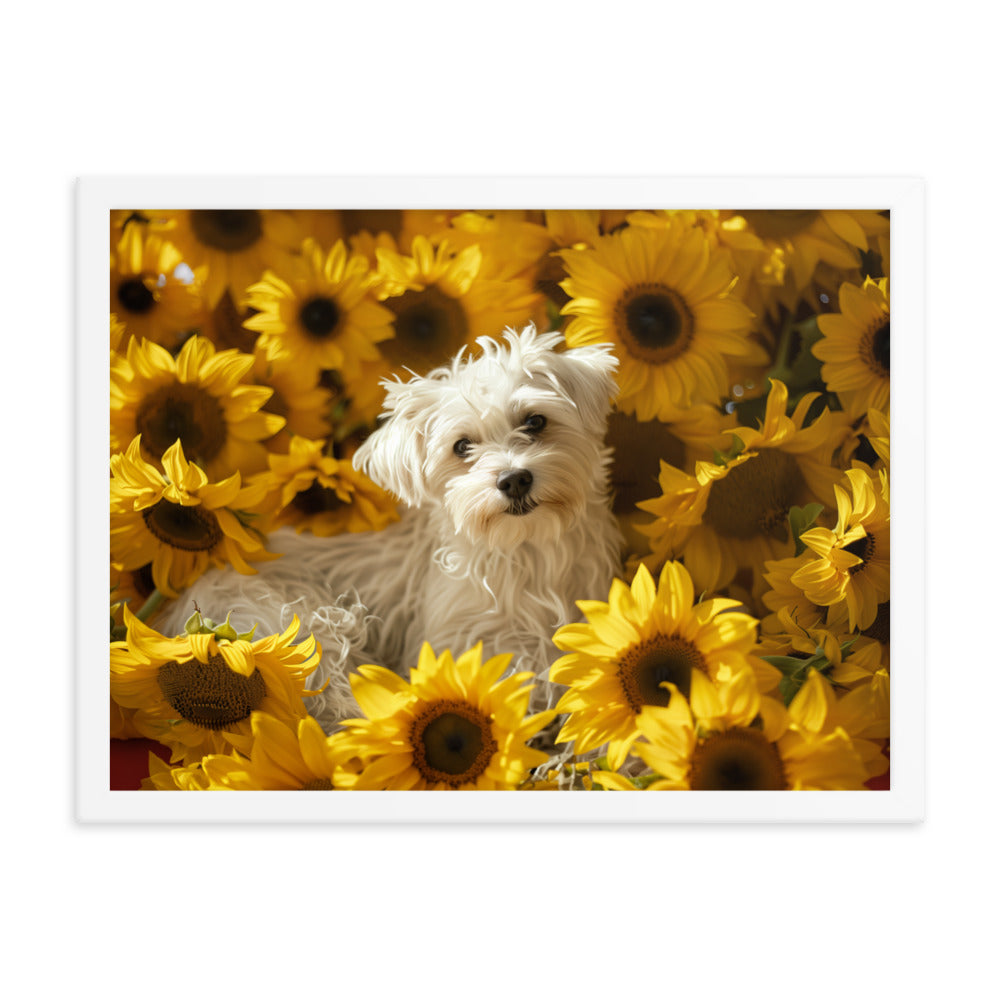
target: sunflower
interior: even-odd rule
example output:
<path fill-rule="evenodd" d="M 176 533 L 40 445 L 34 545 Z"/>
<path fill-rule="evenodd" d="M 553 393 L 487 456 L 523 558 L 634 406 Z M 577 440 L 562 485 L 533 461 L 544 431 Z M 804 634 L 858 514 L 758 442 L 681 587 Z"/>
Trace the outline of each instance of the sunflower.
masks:
<path fill-rule="evenodd" d="M 554 243 L 563 248 L 579 248 L 595 246 L 600 238 L 624 227 L 631 213 L 626 210 L 547 210 L 543 212 L 544 225 Z"/>
<path fill-rule="evenodd" d="M 846 618 L 830 624 L 823 622 L 805 625 L 798 621 L 792 608 L 782 608 L 773 617 L 770 631 L 765 633 L 763 621 L 760 643 L 757 652 L 766 658 L 782 657 L 787 667 L 792 667 L 792 661 L 798 661 L 800 667 L 792 672 L 798 675 L 806 667 L 820 669 L 827 679 L 842 688 L 854 688 L 860 683 L 869 683 L 876 672 L 883 669 L 882 648 L 878 642 L 848 631 Z M 790 690 L 795 690 L 794 677 L 790 677 L 783 684 L 793 683 Z"/>
<path fill-rule="evenodd" d="M 682 556 L 699 589 L 715 591 L 731 582 L 741 567 L 761 568 L 767 561 L 789 557 L 795 548 L 787 525 L 790 508 L 816 501 L 832 507 L 834 485 L 842 473 L 831 465 L 834 450 L 848 432 L 842 416 L 825 409 L 808 427 L 804 421 L 819 393 L 806 394 L 789 417 L 787 413 L 788 392 L 783 382 L 773 379 L 766 403 L 764 419 L 759 429 L 741 425 L 731 430 L 735 454 L 720 456 L 714 462 L 696 461 L 693 475 L 660 462 L 660 497 L 639 503 L 638 508 L 656 516 L 657 520 L 641 529 L 651 540 L 654 562 Z"/>
<path fill-rule="evenodd" d="M 660 229 L 628 228 L 600 239 L 594 248 L 562 250 L 568 276 L 560 285 L 571 298 L 561 312 L 573 316 L 565 331 L 568 346 L 612 341 L 620 362 L 618 407 L 643 419 L 677 420 L 689 406 L 699 403 L 718 404 L 728 389 L 727 363 L 756 361 L 761 349 L 748 338 L 753 320 L 752 312 L 732 294 L 735 279 L 724 255 L 711 249 L 703 230 L 674 221 Z"/>
<path fill-rule="evenodd" d="M 783 308 L 793 313 L 804 294 L 817 309 L 820 301 L 813 301 L 819 288 L 829 286 L 831 277 L 847 271 L 860 273 L 862 255 L 873 247 L 879 237 L 889 233 L 889 220 L 881 212 L 872 210 L 793 209 L 789 210 L 738 210 L 724 212 L 723 227 L 731 233 L 740 230 L 759 239 L 765 249 L 763 254 L 755 251 L 749 256 L 736 257 L 740 272 L 760 289 L 763 307 L 774 317 Z"/>
<path fill-rule="evenodd" d="M 168 639 L 136 618 L 125 608 L 126 640 L 111 644 L 111 695 L 120 706 L 134 710 L 133 723 L 141 734 L 171 748 L 171 763 L 195 764 L 207 754 L 222 754 L 236 749 L 246 752 L 253 742 L 251 714 L 258 709 L 291 726 L 304 716 L 305 679 L 319 663 L 320 650 L 312 636 L 297 644 L 292 642 L 300 627 L 296 617 L 284 633 L 252 641 L 247 638 L 224 639 L 213 633 L 195 632 Z"/>
<path fill-rule="evenodd" d="M 126 571 L 112 563 L 110 569 L 110 598 L 112 603 L 128 603 L 134 609 L 142 608 L 145 603 L 157 591 L 152 575 L 152 564 L 148 563 L 130 571 Z"/>
<path fill-rule="evenodd" d="M 614 771 L 621 767 L 639 733 L 634 722 L 647 704 L 666 705 L 671 697 L 662 684 L 669 681 L 685 694 L 690 691 L 694 674 L 725 680 L 740 670 L 749 670 L 758 677 L 764 690 L 773 688 L 781 677 L 777 670 L 752 655 L 758 622 L 750 616 L 733 610 L 740 602 L 720 597 L 695 604 L 691 576 L 681 564 L 672 561 L 664 566 L 656 586 L 646 566 L 640 566 L 630 587 L 620 580 L 613 580 L 608 602 L 577 601 L 588 622 L 563 626 L 553 636 L 554 645 L 569 653 L 555 661 L 549 671 L 549 680 L 570 687 L 556 706 L 556 711 L 571 713 L 557 738 L 558 742 L 574 740 L 576 754 L 585 753 L 606 744 L 609 763 Z"/>
<path fill-rule="evenodd" d="M 702 404 L 686 411 L 683 419 L 669 423 L 658 421 L 640 421 L 633 415 L 614 410 L 609 414 L 606 444 L 613 449 L 611 480 L 613 491 L 613 508 L 617 516 L 638 515 L 636 503 L 648 499 L 655 492 L 661 460 L 680 468 L 698 458 L 710 458 L 716 448 L 724 448 L 728 440 L 723 431 L 722 415 L 717 408 Z"/>
<path fill-rule="evenodd" d="M 265 346 L 258 344 L 254 349 L 254 363 L 251 373 L 254 382 L 272 390 L 272 395 L 263 406 L 263 411 L 282 417 L 286 423 L 276 435 L 265 442 L 269 451 L 286 453 L 291 439 L 295 435 L 311 438 L 325 438 L 333 431 L 332 419 L 335 405 L 333 392 L 320 383 L 318 374 L 309 368 L 296 364 L 292 358 L 279 359 L 269 356 Z"/>
<path fill-rule="evenodd" d="M 284 418 L 260 411 L 273 394 L 271 388 L 242 384 L 254 364 L 254 358 L 234 350 L 218 351 L 204 337 L 193 337 L 184 344 L 176 360 L 161 346 L 132 339 L 123 362 L 111 367 L 111 443 L 114 450 L 122 451 L 138 434 L 142 437 L 143 456 L 154 463 L 176 441 L 181 440 L 186 454 L 211 477 L 220 478 L 240 469 L 245 475 L 265 468 L 267 451 L 262 442 L 284 426 Z"/>
<path fill-rule="evenodd" d="M 338 750 L 338 742 L 325 734 L 317 721 L 309 716 L 289 720 L 275 718 L 263 711 L 253 711 L 250 716 L 252 739 L 248 756 L 236 751 L 226 755 L 209 753 L 200 762 L 200 780 L 187 778 L 183 773 L 194 768 L 173 768 L 182 775 L 169 777 L 160 776 L 154 787 L 195 787 L 206 790 L 333 790 L 333 773 L 338 766 L 347 771 L 359 762 L 348 754 Z"/>
<path fill-rule="evenodd" d="M 852 419 L 866 415 L 869 409 L 888 410 L 890 395 L 890 311 L 887 279 L 874 280 L 867 278 L 861 286 L 846 282 L 839 287 L 839 312 L 820 315 L 816 320 L 823 336 L 812 348 L 812 353 L 822 362 L 821 375 L 829 390 L 836 392 L 844 408 Z"/>
<path fill-rule="evenodd" d="M 247 209 L 198 209 L 175 211 L 154 211 L 144 213 L 158 222 L 170 224 L 170 239 L 177 247 L 185 263 L 193 269 L 206 268 L 202 294 L 209 308 L 213 308 L 227 289 L 234 303 L 241 307 L 246 289 L 268 269 L 277 266 L 298 249 L 307 234 L 303 229 L 303 220 L 286 211 Z"/>
<path fill-rule="evenodd" d="M 176 272 L 182 258 L 176 247 L 155 233 L 150 233 L 142 226 L 130 224 L 126 227 L 111 256 L 110 279 L 110 307 L 128 335 L 149 340 L 173 349 L 200 322 L 203 304 L 198 292 L 203 272 L 195 272 L 193 280 L 183 280 Z"/>
<path fill-rule="evenodd" d="M 148 756 L 148 777 L 142 779 L 140 787 L 144 790 L 199 791 L 209 789 L 209 780 L 202 769 L 200 761 L 184 766 L 171 766 L 154 753 L 150 752 Z"/>
<path fill-rule="evenodd" d="M 298 531 L 308 530 L 321 537 L 346 532 L 378 531 L 397 518 L 394 499 L 354 468 L 350 460 L 336 458 L 326 452 L 325 441 L 292 436 L 287 455 L 269 455 L 269 472 L 261 476 L 269 492 L 255 509 L 268 516 L 269 530 L 284 525 L 294 525 Z"/>
<path fill-rule="evenodd" d="M 451 218 L 448 227 L 430 237 L 435 244 L 444 238 L 454 250 L 461 250 L 472 245 L 478 245 L 483 255 L 481 277 L 503 281 L 525 280 L 534 285 L 538 268 L 548 252 L 554 247 L 553 238 L 545 227 L 531 220 L 528 212 L 513 210 L 462 212 Z"/>
<path fill-rule="evenodd" d="M 884 463 L 884 468 L 887 472 L 890 467 L 890 417 L 888 409 L 884 412 L 872 408 L 867 415 L 867 425 L 869 432 L 868 438 L 871 446 L 876 455 L 877 459 Z"/>
<path fill-rule="evenodd" d="M 714 686 L 703 676 L 693 676 L 688 698 L 670 682 L 668 705 L 646 707 L 635 722 L 643 740 L 634 744 L 634 751 L 659 777 L 647 786 L 649 790 L 774 791 L 783 790 L 862 789 L 869 774 L 862 756 L 847 730 L 833 723 L 831 707 L 835 702 L 829 683 L 815 670 L 787 708 L 775 699 L 760 694 L 751 673 L 743 670 L 722 685 Z M 636 786 L 617 773 L 594 771 L 593 781 L 608 789 L 631 789 Z"/>
<path fill-rule="evenodd" d="M 244 324 L 256 311 L 244 305 L 237 306 L 227 290 L 220 297 L 213 308 L 207 313 L 199 332 L 213 344 L 217 350 L 235 349 L 245 354 L 253 354 L 258 336 L 256 332 L 248 329 Z"/>
<path fill-rule="evenodd" d="M 543 256 L 537 266 L 534 283 L 560 310 L 570 300 L 561 285 L 567 276 L 564 258 L 557 250 L 565 248 L 582 249 L 595 246 L 601 237 L 623 226 L 628 212 L 621 210 L 545 210 L 543 214 L 544 227 L 556 249 L 551 250 Z"/>
<path fill-rule="evenodd" d="M 110 738 L 124 740 L 136 738 L 141 738 L 142 734 L 135 727 L 132 720 L 135 711 L 124 709 L 109 697 L 110 707 Z"/>
<path fill-rule="evenodd" d="M 880 605 L 890 600 L 890 523 L 886 479 L 879 478 L 883 489 L 877 488 L 875 480 L 860 467 L 844 472 L 850 494 L 841 486 L 835 486 L 838 520 L 835 529 L 816 527 L 802 533 L 801 540 L 815 555 L 791 576 L 791 582 L 801 588 L 807 599 L 818 605 L 838 610 L 846 605 L 850 630 L 867 630 L 875 624 Z"/>
<path fill-rule="evenodd" d="M 383 247 L 376 249 L 379 276 L 378 297 L 393 314 L 393 339 L 381 346 L 382 354 L 396 368 L 406 367 L 420 374 L 445 363 L 463 346 L 472 345 L 479 336 L 493 336 L 508 326 L 520 326 L 532 319 L 540 300 L 527 281 L 497 281 L 483 276 L 483 252 L 477 243 L 456 252 L 446 239 L 435 247 L 425 236 L 413 238 L 410 256 Z"/>
<path fill-rule="evenodd" d="M 127 334 L 125 324 L 120 321 L 116 313 L 112 311 L 110 314 L 110 348 L 112 352 L 120 352 L 127 341 L 129 335 Z"/>
<path fill-rule="evenodd" d="M 220 482 L 210 482 L 202 469 L 186 460 L 181 442 L 177 441 L 162 455 L 163 472 L 142 459 L 140 440 L 136 437 L 125 452 L 112 456 L 110 547 L 113 565 L 126 572 L 139 570 L 148 564 L 155 587 L 166 596 L 175 597 L 211 566 L 231 565 L 243 574 L 256 573 L 247 561 L 275 558 L 264 549 L 264 536 L 249 525 L 252 517 L 244 512 L 260 502 L 267 490 L 266 480 L 243 488 L 239 472 Z"/>
<path fill-rule="evenodd" d="M 261 280 L 250 286 L 247 293 L 247 305 L 259 311 L 244 322 L 248 328 L 259 332 L 258 344 L 275 360 L 292 361 L 317 375 L 323 368 L 342 371 L 346 379 L 357 378 L 362 361 L 376 361 L 380 355 L 375 345 L 392 337 L 392 313 L 376 302 L 371 291 L 374 275 L 364 257 L 350 252 L 341 240 L 327 253 L 314 240 L 303 241 L 301 256 L 287 260 L 283 267 L 267 271 Z"/>
<path fill-rule="evenodd" d="M 358 775 L 338 767 L 334 780 L 335 786 L 360 790 L 459 789 L 513 789 L 548 759 L 545 753 L 528 747 L 525 742 L 551 721 L 555 714 L 549 710 L 526 718 L 534 674 L 519 672 L 501 680 L 511 658 L 507 653 L 482 662 L 481 643 L 454 659 L 448 649 L 438 658 L 428 644 L 423 645 L 417 666 L 411 671 L 409 683 L 381 666 L 363 666 L 351 678 L 352 691 L 366 718 L 345 720 L 345 731 L 338 735 L 343 749 L 361 756 L 365 762 Z"/>
<path fill-rule="evenodd" d="M 341 210 L 341 215 L 351 249 L 364 255 L 373 269 L 378 267 L 376 250 L 380 248 L 392 253 L 399 253 L 401 248 L 411 247 L 414 239 L 419 236 L 427 239 L 436 244 L 448 228 L 450 220 L 460 214 L 460 210 Z"/>
<path fill-rule="evenodd" d="M 334 433 L 338 440 L 342 431 L 362 425 L 369 429 L 374 426 L 383 406 L 385 395 L 383 380 L 391 378 L 394 372 L 392 365 L 384 359 L 372 362 L 361 362 L 359 376 L 349 381 L 344 378 L 343 373 L 333 370 L 326 370 L 320 374 L 320 385 L 332 393 L 334 421 L 336 425 Z"/>
<path fill-rule="evenodd" d="M 781 631 L 776 615 L 781 611 L 785 611 L 795 621 L 803 627 L 811 627 L 825 622 L 825 609 L 808 600 L 800 587 L 792 583 L 792 577 L 811 557 L 807 550 L 797 556 L 766 561 L 761 576 L 767 588 L 761 595 L 761 603 L 772 613 L 762 618 L 762 631 L 771 634 Z"/>

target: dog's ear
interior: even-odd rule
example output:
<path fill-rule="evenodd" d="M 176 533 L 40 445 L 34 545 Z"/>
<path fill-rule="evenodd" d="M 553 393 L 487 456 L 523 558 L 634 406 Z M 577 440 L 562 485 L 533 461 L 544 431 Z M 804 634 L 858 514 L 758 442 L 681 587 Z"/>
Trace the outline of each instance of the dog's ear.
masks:
<path fill-rule="evenodd" d="M 555 354 L 553 371 L 564 393 L 578 407 L 585 427 L 592 432 L 603 437 L 612 403 L 619 390 L 614 377 L 618 367 L 618 361 L 610 344 L 602 343 L 571 348 Z"/>
<path fill-rule="evenodd" d="M 385 381 L 386 394 L 379 426 L 358 449 L 353 458 L 353 464 L 377 485 L 392 493 L 409 506 L 419 506 L 427 496 L 425 465 L 427 454 L 427 423 L 432 412 L 431 403 L 437 396 L 429 379 L 416 377 L 409 382 Z"/>

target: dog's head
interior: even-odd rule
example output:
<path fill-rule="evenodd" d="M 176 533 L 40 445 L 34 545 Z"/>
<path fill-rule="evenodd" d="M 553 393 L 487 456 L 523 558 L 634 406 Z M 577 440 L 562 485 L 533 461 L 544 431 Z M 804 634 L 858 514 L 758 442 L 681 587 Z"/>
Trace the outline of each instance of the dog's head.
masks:
<path fill-rule="evenodd" d="M 557 538 L 562 530 L 582 514 L 588 500 L 605 489 L 606 466 L 604 440 L 608 411 L 616 388 L 612 377 L 618 363 L 607 344 L 560 350 L 561 333 L 539 335 L 531 325 L 519 334 L 508 329 L 503 343 L 479 337 L 480 352 L 474 358 L 460 353 L 451 364 L 409 381 L 387 381 L 382 424 L 357 451 L 353 463 L 378 484 L 411 506 L 442 505 L 455 531 L 489 547 L 510 548 L 529 538 L 539 541 Z"/>

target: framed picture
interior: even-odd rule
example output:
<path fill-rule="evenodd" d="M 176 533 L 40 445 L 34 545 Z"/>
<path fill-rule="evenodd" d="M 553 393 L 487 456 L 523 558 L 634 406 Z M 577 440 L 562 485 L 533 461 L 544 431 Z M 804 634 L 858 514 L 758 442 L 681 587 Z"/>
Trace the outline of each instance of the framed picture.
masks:
<path fill-rule="evenodd" d="M 79 634 L 77 818 L 85 822 L 911 822 L 923 818 L 924 744 L 923 183 L 910 179 L 699 178 L 92 178 L 78 181 L 77 589 Z M 890 243 L 896 345 L 890 351 Z M 890 696 L 890 647 L 902 666 Z M 348 792 L 332 796 L 282 795 L 299 789 Z"/>

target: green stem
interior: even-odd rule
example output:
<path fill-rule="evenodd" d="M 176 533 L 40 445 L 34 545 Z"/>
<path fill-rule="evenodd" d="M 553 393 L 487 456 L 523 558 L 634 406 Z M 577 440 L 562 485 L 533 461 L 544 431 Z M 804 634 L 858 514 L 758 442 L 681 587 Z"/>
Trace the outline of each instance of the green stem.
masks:
<path fill-rule="evenodd" d="M 787 384 L 791 372 L 788 362 L 788 356 L 792 342 L 792 334 L 795 326 L 794 313 L 789 312 L 783 324 L 776 353 L 775 364 L 771 372 L 770 377 L 779 379 Z"/>
<path fill-rule="evenodd" d="M 154 589 L 152 593 L 147 599 L 135 616 L 142 622 L 146 622 L 149 616 L 155 612 L 165 599 L 165 597 L 158 589 Z"/>

